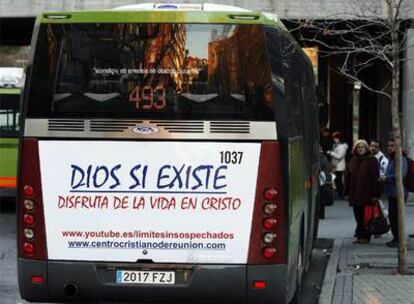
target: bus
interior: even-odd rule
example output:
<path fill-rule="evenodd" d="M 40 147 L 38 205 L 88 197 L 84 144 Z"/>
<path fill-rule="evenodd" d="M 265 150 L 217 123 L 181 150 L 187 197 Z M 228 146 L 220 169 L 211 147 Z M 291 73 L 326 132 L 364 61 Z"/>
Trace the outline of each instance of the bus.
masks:
<path fill-rule="evenodd" d="M 5 81 L 0 83 L 0 206 L 5 199 L 16 197 L 16 191 L 17 156 L 18 152 L 19 130 L 20 102 L 21 88 L 14 87 L 9 87 Z"/>
<path fill-rule="evenodd" d="M 19 164 L 18 201 L 18 279 L 22 298 L 32 302 L 97 301 L 145 303 L 230 303 L 234 304 L 287 303 L 294 301 L 300 290 L 302 276 L 308 267 L 317 223 L 316 184 L 319 158 L 317 105 L 311 64 L 298 45 L 275 15 L 212 4 L 145 4 L 104 11 L 49 12 L 37 17 L 23 100 L 23 126 Z"/>

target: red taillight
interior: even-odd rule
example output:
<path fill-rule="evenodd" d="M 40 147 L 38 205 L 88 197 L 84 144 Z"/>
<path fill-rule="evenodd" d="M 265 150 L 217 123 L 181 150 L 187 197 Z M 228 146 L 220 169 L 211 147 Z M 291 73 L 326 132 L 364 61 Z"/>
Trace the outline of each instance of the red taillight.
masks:
<path fill-rule="evenodd" d="M 262 289 L 266 288 L 266 281 L 253 281 L 253 283 L 252 287 L 255 289 Z"/>
<path fill-rule="evenodd" d="M 34 188 L 33 187 L 29 185 L 25 185 L 23 188 L 23 193 L 24 195 L 29 197 L 33 196 L 34 192 Z"/>
<path fill-rule="evenodd" d="M 271 201 L 275 198 L 278 193 L 278 191 L 277 190 L 273 188 L 269 188 L 264 191 L 263 195 L 266 200 Z"/>
<path fill-rule="evenodd" d="M 266 258 L 271 258 L 275 256 L 276 252 L 276 248 L 270 247 L 265 247 L 263 250 L 263 256 Z"/>
<path fill-rule="evenodd" d="M 31 282 L 35 284 L 42 284 L 44 283 L 44 279 L 43 276 L 32 276 L 31 278 Z"/>
<path fill-rule="evenodd" d="M 277 222 L 278 221 L 274 218 L 272 218 L 268 217 L 270 218 L 265 218 L 263 222 L 263 227 L 266 229 L 271 229 L 275 227 Z"/>
<path fill-rule="evenodd" d="M 47 251 L 45 235 L 45 227 L 42 196 L 39 153 L 39 143 L 37 139 L 33 138 L 23 138 L 21 142 L 21 150 L 19 162 L 20 166 L 18 192 L 19 201 L 18 208 L 18 254 L 19 258 L 34 260 L 47 260 Z"/>
<path fill-rule="evenodd" d="M 280 151 L 279 142 L 275 141 L 266 141 L 261 143 L 260 159 L 258 173 L 252 225 L 249 250 L 248 263 L 258 265 L 281 264 L 286 263 L 286 243 L 285 232 L 286 228 L 285 221 L 285 210 L 283 180 L 282 174 L 283 170 L 282 162 L 283 162 L 282 156 Z"/>
<path fill-rule="evenodd" d="M 33 254 L 35 249 L 33 244 L 28 242 L 25 242 L 23 245 L 23 249 L 24 253 L 29 254 Z"/>
<path fill-rule="evenodd" d="M 28 214 L 24 214 L 23 220 L 26 225 L 33 225 L 34 221 L 34 217 L 32 215 Z"/>

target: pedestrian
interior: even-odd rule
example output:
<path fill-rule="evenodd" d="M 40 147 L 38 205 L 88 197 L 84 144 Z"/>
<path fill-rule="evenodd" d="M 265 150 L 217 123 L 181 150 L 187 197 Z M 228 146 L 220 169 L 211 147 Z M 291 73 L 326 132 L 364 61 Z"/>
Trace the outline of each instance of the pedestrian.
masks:
<path fill-rule="evenodd" d="M 344 199 L 344 188 L 343 183 L 344 173 L 346 169 L 346 155 L 348 148 L 347 143 L 342 142 L 341 137 L 341 132 L 333 132 L 332 136 L 334 143 L 331 150 L 327 151 L 327 155 L 330 156 L 332 165 L 335 169 L 335 173 L 336 177 L 335 180 L 336 188 L 338 199 Z"/>
<path fill-rule="evenodd" d="M 336 188 L 334 181 L 336 177 L 333 171 L 331 164 L 328 162 L 322 167 L 322 159 L 321 161 L 321 170 L 319 174 L 319 189 L 318 193 L 319 209 L 319 218 L 324 220 L 325 216 L 325 207 L 328 206 L 333 205 L 335 196 L 335 192 Z M 323 159 L 324 155 L 322 158 Z"/>
<path fill-rule="evenodd" d="M 374 156 L 370 153 L 368 143 L 364 140 L 360 139 L 355 142 L 352 151 L 352 157 L 349 163 L 345 177 L 346 187 L 346 192 L 348 196 L 350 206 L 352 206 L 356 223 L 356 228 L 355 233 L 356 239 L 353 243 L 364 244 L 369 243 L 371 236 L 364 223 L 364 219 L 365 207 L 370 205 L 379 200 L 381 192 L 379 184 L 379 169 L 378 162 Z"/>
<path fill-rule="evenodd" d="M 388 165 L 388 159 L 380 149 L 380 144 L 378 140 L 373 138 L 370 142 L 370 148 L 371 154 L 375 156 L 375 157 L 378 161 L 379 167 L 380 180 L 384 181 L 385 177 L 385 173 Z"/>
<path fill-rule="evenodd" d="M 398 227 L 398 211 L 397 192 L 395 176 L 395 155 L 396 149 L 395 142 L 393 139 L 389 139 L 387 146 L 387 149 L 389 158 L 389 162 L 386 170 L 385 179 L 385 194 L 388 200 L 388 213 L 393 239 L 385 244 L 390 247 L 398 247 L 399 232 Z M 408 168 L 408 164 L 407 159 L 404 152 L 401 159 L 402 161 L 402 173 L 403 177 L 407 174 Z M 404 184 L 404 202 L 407 200 L 408 192 Z"/>
<path fill-rule="evenodd" d="M 321 129 L 320 136 L 320 146 L 324 155 L 327 156 L 327 152 L 332 149 L 333 143 L 333 142 L 330 130 L 328 127 L 324 127 Z"/>
<path fill-rule="evenodd" d="M 385 187 L 383 187 L 385 179 L 385 174 L 388 163 L 388 159 L 380 149 L 380 144 L 379 140 L 375 139 L 371 139 L 369 147 L 370 149 L 371 154 L 374 155 L 378 162 L 379 168 L 379 177 L 381 189 L 381 190 Z M 375 235 L 376 238 L 380 238 L 382 236 L 380 235 Z"/>

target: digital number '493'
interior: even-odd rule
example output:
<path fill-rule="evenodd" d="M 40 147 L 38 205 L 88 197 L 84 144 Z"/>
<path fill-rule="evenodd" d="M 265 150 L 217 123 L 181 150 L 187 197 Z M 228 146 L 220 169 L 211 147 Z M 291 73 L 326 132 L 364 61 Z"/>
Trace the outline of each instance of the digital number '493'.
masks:
<path fill-rule="evenodd" d="M 155 109 L 160 110 L 165 108 L 166 104 L 166 97 L 165 90 L 162 86 L 158 86 L 153 89 L 153 88 L 149 86 L 144 86 L 141 90 L 140 86 L 135 86 L 132 90 L 129 95 L 129 101 L 135 103 L 135 109 L 142 109 L 146 110 Z"/>

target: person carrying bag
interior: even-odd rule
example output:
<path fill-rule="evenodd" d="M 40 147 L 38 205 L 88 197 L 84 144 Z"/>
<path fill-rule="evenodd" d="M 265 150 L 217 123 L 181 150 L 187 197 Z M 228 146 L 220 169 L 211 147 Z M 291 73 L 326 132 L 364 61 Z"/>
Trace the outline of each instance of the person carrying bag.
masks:
<path fill-rule="evenodd" d="M 362 244 L 366 244 L 370 242 L 372 233 L 367 229 L 367 225 L 365 220 L 366 216 L 366 212 L 368 213 L 376 203 L 381 195 L 381 188 L 379 182 L 379 167 L 377 159 L 370 153 L 368 143 L 364 140 L 359 139 L 355 143 L 352 150 L 352 157 L 349 163 L 345 180 L 346 182 L 346 193 L 348 194 L 349 204 L 353 207 L 354 215 L 356 223 L 355 236 L 357 239 L 353 243 Z M 374 208 L 373 212 L 370 212 L 369 215 L 377 213 Z"/>
<path fill-rule="evenodd" d="M 390 226 L 387 218 L 387 214 L 385 212 L 385 208 L 381 201 L 375 201 L 370 204 L 365 206 L 364 215 L 364 223 L 367 230 L 371 235 L 381 235 L 386 233 L 390 230 Z"/>
<path fill-rule="evenodd" d="M 320 183 L 320 203 L 324 205 L 325 206 L 331 206 L 334 204 L 335 196 L 335 189 L 336 189 L 334 181 L 335 179 L 335 175 L 329 172 L 320 171 L 320 177 L 319 175 Z"/>

